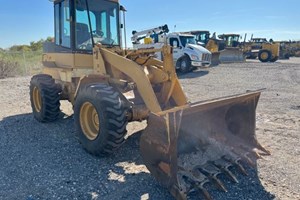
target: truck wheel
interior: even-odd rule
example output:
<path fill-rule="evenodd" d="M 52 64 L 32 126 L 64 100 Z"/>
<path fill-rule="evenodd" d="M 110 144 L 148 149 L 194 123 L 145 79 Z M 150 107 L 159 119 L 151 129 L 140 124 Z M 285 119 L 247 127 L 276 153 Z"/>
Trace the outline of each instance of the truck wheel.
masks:
<path fill-rule="evenodd" d="M 186 56 L 182 57 L 179 61 L 179 69 L 181 73 L 187 73 L 191 71 L 191 60 Z"/>
<path fill-rule="evenodd" d="M 258 57 L 261 62 L 269 62 L 271 58 L 271 56 L 272 56 L 270 51 L 268 50 L 263 50 L 259 51 Z"/>
<path fill-rule="evenodd" d="M 123 144 L 125 135 L 127 133 L 126 128 L 128 122 L 126 114 L 127 114 L 127 110 L 124 106 L 118 93 L 110 86 L 106 84 L 91 84 L 82 87 L 76 97 L 74 109 L 74 116 L 77 136 L 84 149 L 90 153 L 97 156 L 104 156 L 110 154 Z"/>
<path fill-rule="evenodd" d="M 278 56 L 277 56 L 273 58 L 269 61 L 272 62 L 276 62 L 278 60 Z"/>
<path fill-rule="evenodd" d="M 32 77 L 30 84 L 30 98 L 32 110 L 34 115 L 35 119 L 41 122 L 51 122 L 57 120 L 61 112 L 60 111 L 60 99 L 61 87 L 57 84 L 55 82 L 53 78 L 49 75 L 44 74 L 40 74 Z"/>

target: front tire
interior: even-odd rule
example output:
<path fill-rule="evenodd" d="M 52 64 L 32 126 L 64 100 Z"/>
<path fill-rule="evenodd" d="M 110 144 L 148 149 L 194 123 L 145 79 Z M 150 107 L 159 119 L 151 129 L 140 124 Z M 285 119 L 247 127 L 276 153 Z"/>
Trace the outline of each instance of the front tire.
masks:
<path fill-rule="evenodd" d="M 32 77 L 30 84 L 30 95 L 31 105 L 33 113 L 35 119 L 41 122 L 50 122 L 54 121 L 58 119 L 61 112 L 60 109 L 60 98 L 61 88 L 50 75 L 43 74 L 39 74 Z"/>
<path fill-rule="evenodd" d="M 181 73 L 187 73 L 191 71 L 191 59 L 190 61 L 189 57 L 185 56 L 183 57 L 179 60 L 179 69 Z"/>
<path fill-rule="evenodd" d="M 126 127 L 128 122 L 127 117 L 127 110 L 122 102 L 118 92 L 113 89 L 112 87 L 106 84 L 92 84 L 81 87 L 75 102 L 74 113 L 76 131 L 79 141 L 87 152 L 97 156 L 104 156 L 112 153 L 123 144 L 125 135 L 127 134 Z"/>
<path fill-rule="evenodd" d="M 269 62 L 271 59 L 272 55 L 270 51 L 268 50 L 262 50 L 260 51 L 259 52 L 258 57 L 261 62 Z"/>

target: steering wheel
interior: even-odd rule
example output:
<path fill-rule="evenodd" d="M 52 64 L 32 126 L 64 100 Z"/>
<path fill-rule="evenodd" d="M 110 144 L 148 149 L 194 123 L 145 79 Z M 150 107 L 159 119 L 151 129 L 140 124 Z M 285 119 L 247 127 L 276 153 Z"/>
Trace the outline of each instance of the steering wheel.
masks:
<path fill-rule="evenodd" d="M 93 36 L 100 37 L 102 38 L 104 35 L 104 33 L 100 30 L 94 30 L 93 32 L 92 30 Z"/>
<path fill-rule="evenodd" d="M 86 44 L 82 44 L 77 47 L 82 50 L 86 50 L 87 49 L 87 45 Z"/>

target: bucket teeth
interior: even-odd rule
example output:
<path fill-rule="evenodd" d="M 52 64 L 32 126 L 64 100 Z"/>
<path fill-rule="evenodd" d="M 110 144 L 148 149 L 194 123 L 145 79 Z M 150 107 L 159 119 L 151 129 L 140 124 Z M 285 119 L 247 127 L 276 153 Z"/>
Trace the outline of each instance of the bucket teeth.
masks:
<path fill-rule="evenodd" d="M 199 185 L 202 187 L 204 186 L 204 184 L 209 182 L 209 179 L 204 174 L 197 170 L 193 170 L 195 171 L 192 171 L 193 178 L 198 184 Z"/>
<path fill-rule="evenodd" d="M 253 155 L 256 159 L 262 159 L 262 156 L 258 153 L 258 149 L 254 148 L 256 149 L 250 149 L 249 147 L 243 146 L 241 144 L 240 148 L 247 152 L 250 152 L 252 156 Z"/>
<path fill-rule="evenodd" d="M 213 164 L 217 167 L 221 169 L 223 171 L 224 171 L 225 174 L 230 177 L 233 182 L 238 183 L 239 183 L 239 182 L 232 172 L 228 169 L 233 166 L 232 165 L 232 164 L 222 159 L 218 159 L 220 160 L 213 161 Z"/>
<path fill-rule="evenodd" d="M 214 182 L 222 191 L 227 192 L 227 190 L 223 183 L 221 183 L 223 182 L 216 177 L 220 174 L 221 174 L 221 172 L 218 168 L 213 165 L 206 163 L 208 164 L 206 164 L 202 166 L 197 166 L 196 169 L 197 169 L 202 173 L 212 179 Z"/>
<path fill-rule="evenodd" d="M 250 153 L 245 153 L 243 156 L 248 163 L 253 167 L 257 166 L 256 165 L 250 157 Z"/>
<path fill-rule="evenodd" d="M 197 189 L 203 194 L 206 200 L 212 200 L 212 198 L 209 193 L 203 186 L 195 184 L 197 185 L 195 186 L 196 188 Z"/>
<path fill-rule="evenodd" d="M 257 159 L 263 159 L 263 158 L 257 151 L 253 150 L 252 152 Z"/>
<path fill-rule="evenodd" d="M 178 174 L 178 179 L 180 184 L 179 185 L 180 191 L 186 194 L 188 194 L 192 188 L 192 184 L 193 182 L 192 178 L 191 178 L 189 173 L 184 171 L 180 171 Z"/>
<path fill-rule="evenodd" d="M 264 147 L 260 144 L 258 142 L 257 147 L 257 148 L 263 152 L 267 155 L 271 155 L 271 152 Z"/>
<path fill-rule="evenodd" d="M 237 155 L 241 156 L 241 159 L 245 160 L 247 163 L 253 167 L 256 167 L 256 163 L 251 159 L 251 153 L 250 155 L 249 151 L 245 150 L 245 148 L 241 146 L 239 147 L 241 148 L 236 148 L 232 150 L 233 153 Z"/>
<path fill-rule="evenodd" d="M 194 188 L 196 190 L 200 191 L 204 196 L 206 200 L 212 200 L 212 199 L 208 191 L 204 188 L 204 184 L 209 182 L 208 178 L 203 174 L 200 172 L 193 172 L 192 174 L 188 172 L 184 171 L 182 171 L 181 173 L 180 171 L 181 181 L 182 179 L 184 183 L 185 184 L 180 187 L 182 191 L 183 192 L 187 194 Z"/>
<path fill-rule="evenodd" d="M 241 162 L 241 158 L 237 158 L 233 159 L 228 156 L 224 156 L 223 159 L 227 161 L 232 163 L 234 165 L 238 167 L 238 168 L 241 172 L 243 174 L 246 176 L 248 176 L 248 174 L 244 167 L 242 166 L 240 162 Z"/>

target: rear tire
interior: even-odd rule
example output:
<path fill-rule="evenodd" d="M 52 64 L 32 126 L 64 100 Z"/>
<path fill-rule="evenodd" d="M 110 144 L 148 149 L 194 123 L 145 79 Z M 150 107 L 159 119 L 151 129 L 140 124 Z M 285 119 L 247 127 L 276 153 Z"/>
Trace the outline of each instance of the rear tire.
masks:
<path fill-rule="evenodd" d="M 128 122 L 127 117 L 127 110 L 122 102 L 118 92 L 116 91 L 110 86 L 106 84 L 90 84 L 81 88 L 75 101 L 74 112 L 74 116 L 76 129 L 76 133 L 80 142 L 85 150 L 90 153 L 97 156 L 104 156 L 112 153 L 124 143 L 124 138 L 127 132 L 126 127 Z"/>
<path fill-rule="evenodd" d="M 191 71 L 192 70 L 191 65 L 191 59 L 190 61 L 189 57 L 185 56 L 183 57 L 179 60 L 179 69 L 181 73 L 187 73 Z"/>
<path fill-rule="evenodd" d="M 269 50 L 262 50 L 260 51 L 259 52 L 258 57 L 261 62 L 269 62 L 271 59 L 272 54 L 271 53 Z"/>
<path fill-rule="evenodd" d="M 32 77 L 30 84 L 30 97 L 32 110 L 34 115 L 35 119 L 41 122 L 51 122 L 57 120 L 61 112 L 60 109 L 60 98 L 61 88 L 50 75 L 43 74 L 39 74 Z"/>

